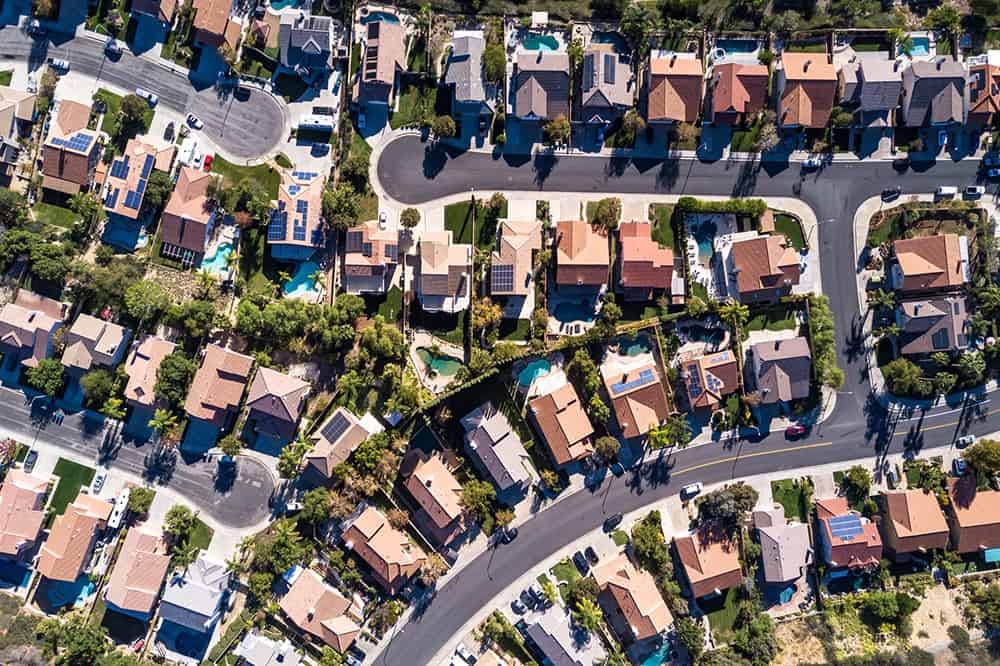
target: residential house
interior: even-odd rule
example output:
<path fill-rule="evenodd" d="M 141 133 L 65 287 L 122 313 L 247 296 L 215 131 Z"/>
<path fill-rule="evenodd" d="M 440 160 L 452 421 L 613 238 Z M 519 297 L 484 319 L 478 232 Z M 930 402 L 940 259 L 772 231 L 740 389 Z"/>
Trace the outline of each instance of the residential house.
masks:
<path fill-rule="evenodd" d="M 234 4 L 233 0 L 191 0 L 195 11 L 193 26 L 195 31 L 194 40 L 195 45 L 218 49 L 224 44 L 235 53 L 238 48 L 242 30 L 242 23 L 232 15 Z"/>
<path fill-rule="evenodd" d="M 933 298 L 903 301 L 896 308 L 896 323 L 900 331 L 897 337 L 899 353 L 903 355 L 917 355 L 965 350 L 968 346 L 971 317 L 968 311 L 965 296 L 943 296 Z"/>
<path fill-rule="evenodd" d="M 343 538 L 346 547 L 354 552 L 369 565 L 372 575 L 388 595 L 395 596 L 419 570 L 426 560 L 426 556 L 410 542 L 408 536 L 390 525 L 386 516 L 373 506 L 366 506 L 344 523 Z"/>
<path fill-rule="evenodd" d="M 546 657 L 543 663 L 555 666 L 590 666 L 601 663 L 606 654 L 601 640 L 596 640 L 584 630 L 572 623 L 569 615 L 559 607 L 553 607 L 544 612 L 531 624 L 525 630 L 526 637 Z"/>
<path fill-rule="evenodd" d="M 776 302 L 780 297 L 788 295 L 793 287 L 799 284 L 801 275 L 800 255 L 783 234 L 761 235 L 755 231 L 732 234 L 732 242 L 723 247 L 722 260 L 727 279 L 728 294 L 743 303 L 765 303 Z"/>
<path fill-rule="evenodd" d="M 974 130 L 997 127 L 1000 116 L 1000 70 L 1000 50 L 990 50 L 985 54 L 971 57 L 965 60 L 969 71 L 968 77 L 969 105 L 967 120 L 967 125 Z"/>
<path fill-rule="evenodd" d="M 307 77 L 328 72 L 331 68 L 333 48 L 333 19 L 325 16 L 315 16 L 304 11 L 281 13 L 278 38 L 279 48 L 279 61 L 281 66 Z"/>
<path fill-rule="evenodd" d="M 164 358 L 174 352 L 176 344 L 153 335 L 147 334 L 133 344 L 125 365 L 125 371 L 128 378 L 125 390 L 125 399 L 130 405 L 151 408 L 155 407 L 160 403 L 155 394 L 155 389 L 158 369 Z"/>
<path fill-rule="evenodd" d="M 42 148 L 42 187 L 68 195 L 89 191 L 93 183 L 95 170 L 102 153 L 97 131 L 88 129 L 91 110 L 88 106 L 68 100 L 61 100 L 52 114 L 47 136 Z"/>
<path fill-rule="evenodd" d="M 495 297 L 500 296 L 517 299 L 520 303 L 533 292 L 534 276 L 534 255 L 542 248 L 541 231 L 541 224 L 538 220 L 529 222 L 512 221 L 504 219 L 500 221 L 497 233 L 497 244 L 491 255 L 490 282 L 490 294 Z"/>
<path fill-rule="evenodd" d="M 195 633 L 210 636 L 225 612 L 228 602 L 232 575 L 224 563 L 217 562 L 201 555 L 190 565 L 183 570 L 175 572 L 168 580 L 161 600 L 159 614 L 165 622 Z"/>
<path fill-rule="evenodd" d="M 776 504 L 772 509 L 753 512 L 753 523 L 757 530 L 761 553 L 764 581 L 769 584 L 779 585 L 794 582 L 805 575 L 808 565 L 813 563 L 813 552 L 808 525 L 801 523 L 786 523 L 783 506 Z"/>
<path fill-rule="evenodd" d="M 384 294 L 390 289 L 398 262 L 399 238 L 398 232 L 382 229 L 377 221 L 371 220 L 347 230 L 342 285 L 346 292 L 352 294 Z"/>
<path fill-rule="evenodd" d="M 437 543 L 444 546 L 465 529 L 464 512 L 461 502 L 462 486 L 452 473 L 458 463 L 448 454 L 440 452 L 426 453 L 418 449 L 411 449 L 404 458 L 400 471 L 404 486 L 418 506 L 414 519 L 427 530 Z"/>
<path fill-rule="evenodd" d="M 977 490 L 977 474 L 968 474 L 960 478 L 948 480 L 949 503 L 947 507 L 947 520 L 949 527 L 951 548 L 961 554 L 981 553 L 988 561 L 997 561 L 1000 557 L 1000 492 L 992 490 Z"/>
<path fill-rule="evenodd" d="M 278 641 L 259 633 L 257 628 L 247 632 L 233 651 L 234 655 L 241 659 L 241 663 L 247 666 L 301 666 L 303 659 L 301 655 L 287 637 Z"/>
<path fill-rule="evenodd" d="M 657 124 L 695 123 L 698 119 L 701 109 L 704 86 L 704 68 L 701 60 L 693 53 L 655 52 L 650 58 L 647 74 L 647 122 Z"/>
<path fill-rule="evenodd" d="M 782 127 L 798 127 L 808 129 L 818 129 L 826 127 L 830 118 L 837 92 L 838 82 L 836 71 L 828 55 L 824 53 L 796 53 L 785 51 L 780 54 L 776 70 L 775 85 L 776 97 L 778 104 L 776 109 L 778 124 Z"/>
<path fill-rule="evenodd" d="M 943 291 L 957 290 L 970 281 L 970 268 L 967 237 L 951 233 L 897 240 L 892 244 L 895 261 L 890 272 L 890 287 L 904 292 Z"/>
<path fill-rule="evenodd" d="M 67 506 L 63 514 L 56 517 L 48 536 L 40 550 L 40 556 L 35 569 L 42 575 L 52 581 L 75 582 L 89 562 L 98 534 L 105 529 L 113 508 L 111 503 L 81 492 L 72 503 Z"/>
<path fill-rule="evenodd" d="M 604 233 L 586 222 L 565 220 L 557 222 L 555 237 L 556 282 L 559 287 L 580 287 L 603 290 L 608 281 L 610 258 L 607 238 Z"/>
<path fill-rule="evenodd" d="M 154 170 L 170 174 L 177 151 L 176 146 L 170 145 L 155 145 L 138 138 L 133 138 L 128 141 L 123 155 L 112 161 L 105 183 L 104 207 L 109 219 L 121 218 L 134 221 L 138 219 L 148 180 Z"/>
<path fill-rule="evenodd" d="M 260 367 L 251 383 L 246 402 L 248 411 L 247 420 L 259 437 L 263 437 L 283 445 L 294 438 L 298 422 L 311 389 L 308 383 L 298 378 L 264 367 Z"/>
<path fill-rule="evenodd" d="M 716 125 L 740 125 L 750 122 L 754 116 L 765 109 L 770 75 L 767 65 L 725 62 L 713 66 L 711 80 L 711 122 Z"/>
<path fill-rule="evenodd" d="M 718 595 L 724 591 L 740 584 L 743 578 L 739 557 L 739 550 L 735 544 L 725 536 L 716 534 L 710 525 L 696 530 L 691 533 L 673 539 L 674 548 L 681 565 L 679 571 L 694 598 Z"/>
<path fill-rule="evenodd" d="M 528 405 L 528 416 L 548 448 L 550 455 L 557 467 L 562 467 L 590 456 L 594 451 L 592 438 L 594 430 L 572 384 L 566 383 L 550 393 L 532 398 Z"/>
<path fill-rule="evenodd" d="M 482 117 L 489 118 L 493 112 L 493 85 L 486 83 L 483 66 L 483 54 L 485 47 L 485 40 L 480 32 L 455 31 L 452 49 L 448 57 L 444 81 L 446 87 L 451 87 L 451 114 L 457 117 L 470 116 L 477 122 Z"/>
<path fill-rule="evenodd" d="M 400 73 L 406 69 L 405 56 L 405 29 L 399 21 L 379 20 L 369 22 L 361 31 L 361 58 L 358 79 L 355 84 L 353 97 L 356 104 L 365 112 L 365 107 L 372 104 L 381 107 L 387 112 L 394 104 Z"/>
<path fill-rule="evenodd" d="M 623 116 L 625 112 L 633 106 L 635 98 L 634 78 L 629 60 L 610 43 L 591 42 L 584 52 L 582 64 L 582 73 L 580 97 L 580 120 L 586 123 L 601 126 L 608 125 Z"/>
<path fill-rule="evenodd" d="M 618 230 L 620 250 L 617 257 L 618 291 L 622 292 L 626 302 L 642 302 L 654 300 L 660 293 L 669 297 L 684 297 L 683 271 L 675 271 L 675 258 L 672 248 L 662 246 L 652 238 L 652 224 L 645 222 L 622 222 Z"/>
<path fill-rule="evenodd" d="M 45 519 L 44 505 L 49 485 L 49 480 L 36 477 L 18 469 L 9 469 L 0 488 L 0 560 L 8 559 L 22 562 L 29 557 L 37 542 Z"/>
<path fill-rule="evenodd" d="M 877 526 L 867 518 L 850 508 L 846 498 L 838 497 L 815 501 L 818 524 L 818 547 L 822 554 L 824 562 L 834 569 L 847 567 L 853 569 L 878 567 L 882 554 L 882 542 Z"/>
<path fill-rule="evenodd" d="M 419 242 L 419 275 L 416 280 L 416 294 L 422 309 L 427 312 L 439 312 L 454 314 L 467 309 L 470 305 L 472 274 L 472 258 L 473 250 L 471 245 L 453 243 L 452 231 L 423 232 Z"/>
<path fill-rule="evenodd" d="M 13 303 L 5 304 L 0 311 L 0 350 L 6 370 L 13 371 L 20 365 L 27 367 L 36 367 L 41 360 L 52 354 L 54 334 L 62 327 L 63 309 L 62 303 L 20 288 Z"/>
<path fill-rule="evenodd" d="M 344 407 L 338 407 L 312 435 L 313 448 L 305 455 L 303 477 L 317 479 L 321 484 L 333 478 L 335 468 L 344 462 L 357 447 L 375 433 L 380 432 L 384 429 L 372 415 L 366 414 L 360 419 Z"/>
<path fill-rule="evenodd" d="M 185 165 L 180 170 L 174 189 L 162 213 L 159 230 L 161 237 L 160 255 L 180 262 L 185 269 L 201 265 L 210 239 L 216 227 L 215 209 L 208 197 L 208 188 L 213 179 L 213 174 Z"/>
<path fill-rule="evenodd" d="M 84 313 L 80 314 L 64 338 L 65 347 L 62 358 L 62 364 L 72 371 L 86 372 L 95 366 L 107 368 L 112 368 L 122 361 L 129 346 L 130 330 L 116 324 Z"/>
<path fill-rule="evenodd" d="M 279 606 L 290 622 L 300 630 L 311 635 L 341 653 L 345 652 L 361 632 L 358 622 L 361 614 L 357 607 L 337 590 L 325 584 L 319 574 L 310 569 L 302 569 L 298 574 L 287 593 L 280 599 Z"/>
<path fill-rule="evenodd" d="M 869 58 L 860 53 L 843 65 L 838 75 L 841 101 L 856 104 L 854 123 L 864 128 L 882 129 L 891 127 L 894 121 L 893 114 L 898 106 L 902 90 L 902 61 L 889 59 L 887 53 L 878 53 Z"/>
<path fill-rule="evenodd" d="M 277 200 L 272 203 L 267 239 L 272 257 L 280 261 L 303 261 L 308 259 L 319 249 L 325 247 L 326 239 L 322 210 L 322 196 L 325 180 L 316 172 L 282 170 Z"/>
<path fill-rule="evenodd" d="M 807 338 L 795 337 L 756 343 L 751 347 L 754 372 L 758 394 L 763 404 L 785 403 L 809 397 L 812 374 L 811 354 Z"/>
<path fill-rule="evenodd" d="M 942 550 L 947 549 L 949 537 L 949 527 L 935 494 L 917 488 L 905 491 L 884 492 L 881 498 L 881 506 L 883 517 L 880 525 L 885 551 L 897 561 L 905 561 L 915 554 L 921 557 L 930 557 L 929 551 L 937 549 Z"/>
<path fill-rule="evenodd" d="M 907 127 L 923 127 L 927 126 L 942 127 L 965 124 L 969 102 L 969 93 L 966 84 L 966 71 L 964 65 L 950 56 L 937 56 L 931 62 L 915 61 L 902 73 L 903 91 L 901 108 L 903 124 Z"/>
<path fill-rule="evenodd" d="M 513 72 L 513 115 L 523 121 L 536 123 L 540 126 L 561 116 L 570 120 L 570 60 L 568 54 L 558 52 L 538 50 L 537 51 L 518 53 Z"/>
<path fill-rule="evenodd" d="M 132 14 L 147 15 L 169 27 L 173 23 L 180 0 L 133 0 L 131 10 Z"/>
<path fill-rule="evenodd" d="M 611 400 L 616 422 L 624 438 L 629 439 L 640 437 L 664 423 L 670 414 L 670 409 L 656 362 L 648 361 L 640 364 L 626 363 L 616 360 L 606 360 L 601 366 L 600 370 L 606 391 Z M 617 359 L 622 358 L 617 356 L 608 359 Z"/>
<path fill-rule="evenodd" d="M 169 568 L 171 560 L 162 531 L 144 524 L 128 529 L 103 596 L 107 607 L 123 614 L 145 621 L 151 617 Z"/>
<path fill-rule="evenodd" d="M 704 409 L 715 410 L 721 405 L 725 397 L 737 391 L 739 387 L 738 369 L 735 356 L 729 349 L 716 353 L 696 356 L 682 360 L 680 373 L 684 381 L 689 405 L 691 409 Z"/>
<path fill-rule="evenodd" d="M 236 415 L 254 364 L 252 357 L 232 351 L 215 344 L 208 344 L 201 352 L 199 365 L 188 392 L 185 404 L 185 411 L 189 417 L 209 424 L 217 429 L 225 428 Z"/>
<path fill-rule="evenodd" d="M 32 124 L 36 115 L 36 95 L 6 86 L 0 86 L 0 162 L 5 166 L 1 169 L 8 176 L 13 175 L 13 166 L 17 164 L 21 151 L 19 139 L 30 134 Z"/>
<path fill-rule="evenodd" d="M 662 634 L 673 625 L 673 617 L 664 600 L 652 575 L 647 571 L 637 568 L 623 552 L 593 568 L 592 574 L 601 592 L 598 600 L 617 635 L 627 642 L 643 640 Z"/>
<path fill-rule="evenodd" d="M 460 419 L 464 430 L 465 449 L 471 461 L 484 475 L 490 479 L 500 493 L 504 493 L 513 489 L 525 492 L 532 482 L 532 464 L 519 435 L 511 425 L 506 415 L 494 406 L 491 401 L 487 401 Z"/>

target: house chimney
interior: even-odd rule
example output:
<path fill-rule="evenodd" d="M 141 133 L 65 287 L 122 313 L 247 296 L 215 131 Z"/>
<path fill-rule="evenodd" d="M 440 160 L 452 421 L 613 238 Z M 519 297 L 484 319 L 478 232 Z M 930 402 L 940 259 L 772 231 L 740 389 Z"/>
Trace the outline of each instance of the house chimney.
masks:
<path fill-rule="evenodd" d="M 807 72 L 809 67 L 811 63 L 811 58 L 805 61 L 803 67 L 803 72 Z"/>
<path fill-rule="evenodd" d="M 316 610 L 315 607 L 310 607 L 310 608 L 307 613 L 307 620 L 312 621 L 315 615 Z"/>
<path fill-rule="evenodd" d="M 673 54 L 672 52 L 670 63 L 672 67 L 675 63 L 677 59 L 677 53 L 675 52 Z"/>
<path fill-rule="evenodd" d="M 433 478 L 433 476 L 426 478 L 425 485 L 428 489 L 432 486 Z"/>
<path fill-rule="evenodd" d="M 779 350 L 780 346 L 780 342 L 779 340 L 775 340 L 774 343 L 774 350 L 777 351 Z"/>

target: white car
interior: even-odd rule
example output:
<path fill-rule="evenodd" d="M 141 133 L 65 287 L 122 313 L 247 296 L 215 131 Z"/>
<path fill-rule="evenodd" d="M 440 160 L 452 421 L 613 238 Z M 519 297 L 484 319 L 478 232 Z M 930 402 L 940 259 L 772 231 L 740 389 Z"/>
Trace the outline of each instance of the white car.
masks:
<path fill-rule="evenodd" d="M 968 198 L 975 198 L 977 199 L 981 197 L 985 194 L 985 187 L 977 185 L 968 185 L 964 191 L 964 195 Z"/>
<path fill-rule="evenodd" d="M 91 493 L 94 495 L 98 495 L 100 493 L 107 478 L 107 472 L 102 470 L 95 476 L 92 482 L 91 489 Z"/>
<path fill-rule="evenodd" d="M 823 163 L 822 159 L 819 157 L 810 157 L 802 162 L 802 168 L 807 170 L 818 169 L 822 167 Z"/>
<path fill-rule="evenodd" d="M 65 72 L 70 69 L 70 63 L 64 59 L 60 59 L 54 58 L 49 60 L 49 65 L 53 68 L 58 69 Z"/>
<path fill-rule="evenodd" d="M 702 492 L 703 488 L 703 484 L 700 482 L 696 482 L 683 487 L 680 492 L 682 499 L 694 497 Z"/>
<path fill-rule="evenodd" d="M 158 102 L 158 97 L 153 93 L 142 88 L 136 88 L 135 93 L 138 96 L 144 99 L 148 102 L 150 106 L 155 106 Z"/>
<path fill-rule="evenodd" d="M 186 121 L 189 126 L 195 129 L 199 129 L 199 130 L 203 128 L 203 123 L 197 116 L 192 113 L 189 113 L 186 118 Z"/>
<path fill-rule="evenodd" d="M 466 645 L 460 644 L 456 650 L 456 654 L 469 664 L 475 664 L 478 658 L 468 649 Z"/>
<path fill-rule="evenodd" d="M 964 448 L 970 445 L 975 441 L 975 437 L 971 435 L 967 435 L 961 437 L 956 440 L 955 445 L 958 448 Z"/>

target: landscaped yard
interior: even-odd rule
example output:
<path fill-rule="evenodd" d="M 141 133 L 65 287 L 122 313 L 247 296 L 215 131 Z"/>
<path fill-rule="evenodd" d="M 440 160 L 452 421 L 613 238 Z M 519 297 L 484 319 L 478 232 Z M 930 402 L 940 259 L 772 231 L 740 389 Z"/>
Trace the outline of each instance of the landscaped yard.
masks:
<path fill-rule="evenodd" d="M 748 331 L 758 331 L 767 330 L 771 331 L 792 330 L 796 329 L 798 325 L 795 315 L 795 308 L 784 306 L 776 306 L 767 309 L 754 315 L 749 321 L 746 327 Z"/>
<path fill-rule="evenodd" d="M 471 200 L 451 204 L 445 207 L 445 228 L 453 232 L 453 243 L 474 244 L 480 249 L 490 249 L 494 246 L 495 234 L 495 224 L 490 224 L 487 218 L 487 207 L 483 200 L 477 199 L 477 207 L 475 219 L 473 221 Z M 498 218 L 505 218 L 507 214 L 507 207 L 506 202 L 497 215 Z M 475 230 L 475 239 L 473 235 Z"/>
<path fill-rule="evenodd" d="M 736 620 L 738 603 L 736 588 L 730 588 L 718 597 L 708 600 L 700 600 L 699 605 L 706 613 L 716 642 L 727 642 L 733 636 L 733 626 Z"/>
<path fill-rule="evenodd" d="M 13 74 L 13 70 L 5 70 L 0 72 L 0 85 L 9 86 L 11 82 Z"/>
<path fill-rule="evenodd" d="M 226 182 L 233 185 L 245 179 L 249 179 L 260 183 L 272 199 L 277 199 L 281 177 L 279 172 L 267 164 L 262 164 L 254 166 L 240 166 L 227 161 L 223 157 L 216 155 L 212 162 L 211 172 L 222 175 Z"/>
<path fill-rule="evenodd" d="M 239 275 L 245 279 L 248 292 L 261 291 L 268 289 L 273 281 L 268 276 L 265 269 L 267 257 L 266 235 L 260 227 L 251 227 L 244 230 L 241 237 L 239 260 Z"/>
<path fill-rule="evenodd" d="M 770 482 L 774 501 L 782 505 L 787 519 L 795 519 L 803 523 L 807 522 L 807 514 L 804 502 L 805 496 L 802 487 L 797 481 L 790 479 L 783 479 Z"/>
<path fill-rule="evenodd" d="M 385 299 L 378 307 L 377 313 L 383 316 L 387 322 L 394 322 L 399 319 L 402 308 L 402 292 L 397 286 L 393 286 L 386 294 Z"/>
<path fill-rule="evenodd" d="M 566 602 L 570 584 L 581 577 L 579 573 L 569 558 L 562 560 L 552 567 L 551 572 L 557 581 L 559 591 L 564 603 Z"/>
<path fill-rule="evenodd" d="M 760 122 L 756 122 L 747 129 L 734 129 L 730 142 L 730 149 L 734 152 L 752 152 L 756 150 L 756 144 L 759 138 L 761 127 Z"/>
<path fill-rule="evenodd" d="M 622 547 L 626 545 L 629 541 L 629 537 L 627 533 L 621 530 L 615 530 L 611 535 L 612 539 L 616 546 Z"/>
<path fill-rule="evenodd" d="M 887 241 L 893 241 L 904 238 L 936 236 L 948 233 L 953 233 L 969 237 L 970 253 L 974 248 L 973 240 L 977 234 L 975 222 L 968 222 L 967 217 L 968 211 L 959 206 L 952 208 L 950 203 L 944 202 L 937 204 L 904 204 L 884 212 L 875 213 L 870 222 L 867 245 L 874 248 Z"/>
<path fill-rule="evenodd" d="M 81 218 L 70 209 L 38 201 L 32 209 L 37 220 L 45 224 L 65 228 L 67 229 L 72 228 L 74 222 Z"/>
<path fill-rule="evenodd" d="M 50 507 L 55 515 L 61 515 L 65 510 L 66 506 L 74 500 L 78 494 L 81 487 L 89 486 L 95 476 L 95 470 L 64 458 L 59 458 L 53 470 L 53 474 L 59 477 L 59 482 L 52 496 Z"/>
<path fill-rule="evenodd" d="M 464 336 L 465 320 L 467 311 L 463 310 L 456 315 L 441 313 L 428 313 L 422 310 L 415 302 L 410 311 L 411 322 L 413 326 L 426 329 L 436 336 L 458 346 L 464 346 Z"/>
<path fill-rule="evenodd" d="M 391 114 L 389 121 L 391 128 L 396 129 L 400 127 L 418 124 L 425 119 L 432 120 L 435 116 L 439 115 L 437 107 L 438 89 L 436 85 L 426 85 L 415 83 L 405 83 L 399 93 L 398 109 Z"/>
<path fill-rule="evenodd" d="M 797 250 L 801 251 L 806 249 L 806 242 L 804 237 L 801 222 L 795 217 L 787 214 L 779 213 L 774 213 L 774 223 L 775 231 L 784 235 L 793 246 Z"/>
<path fill-rule="evenodd" d="M 671 223 L 674 207 L 672 204 L 654 204 L 651 206 L 650 217 L 653 223 L 653 228 L 651 234 L 653 239 L 662 247 L 668 247 L 675 250 L 675 241 L 673 228 Z"/>
<path fill-rule="evenodd" d="M 101 126 L 101 130 L 113 136 L 115 132 L 116 125 L 122 97 L 104 88 L 100 88 L 93 96 L 93 100 L 100 100 L 104 102 L 106 106 L 106 111 Z M 140 134 L 147 133 L 155 115 L 155 111 L 151 106 L 143 113 L 143 126 L 140 130 Z"/>
<path fill-rule="evenodd" d="M 208 548 L 214 535 L 214 531 L 198 518 L 195 518 L 194 526 L 190 536 L 190 545 L 194 546 L 200 549 L 204 550 Z"/>
<path fill-rule="evenodd" d="M 500 340 L 527 340 L 530 334 L 530 321 L 527 319 L 502 319 L 500 325 L 499 334 Z"/>

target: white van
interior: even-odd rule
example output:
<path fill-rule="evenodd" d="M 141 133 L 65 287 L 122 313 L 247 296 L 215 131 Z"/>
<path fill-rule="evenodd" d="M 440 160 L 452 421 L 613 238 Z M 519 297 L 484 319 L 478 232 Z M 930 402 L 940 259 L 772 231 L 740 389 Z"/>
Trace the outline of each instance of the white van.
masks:
<path fill-rule="evenodd" d="M 939 186 L 935 192 L 935 199 L 951 198 L 955 197 L 958 193 L 958 188 L 955 186 Z"/>
<path fill-rule="evenodd" d="M 158 97 L 153 93 L 146 90 L 142 88 L 136 88 L 135 93 L 138 96 L 144 99 L 148 102 L 150 106 L 155 106 L 158 102 Z"/>

